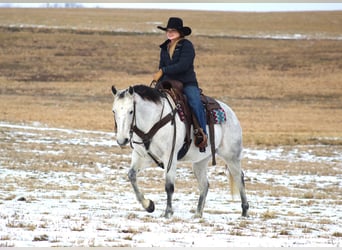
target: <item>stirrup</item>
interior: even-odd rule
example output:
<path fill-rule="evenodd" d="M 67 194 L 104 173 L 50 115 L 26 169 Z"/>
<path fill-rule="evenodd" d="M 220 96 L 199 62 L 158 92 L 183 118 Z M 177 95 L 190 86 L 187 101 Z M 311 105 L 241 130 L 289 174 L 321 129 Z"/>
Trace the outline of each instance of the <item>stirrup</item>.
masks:
<path fill-rule="evenodd" d="M 200 148 L 200 152 L 205 152 L 207 145 L 208 138 L 206 134 L 204 133 L 202 128 L 199 128 L 194 130 L 195 140 L 195 146 L 199 147 Z"/>

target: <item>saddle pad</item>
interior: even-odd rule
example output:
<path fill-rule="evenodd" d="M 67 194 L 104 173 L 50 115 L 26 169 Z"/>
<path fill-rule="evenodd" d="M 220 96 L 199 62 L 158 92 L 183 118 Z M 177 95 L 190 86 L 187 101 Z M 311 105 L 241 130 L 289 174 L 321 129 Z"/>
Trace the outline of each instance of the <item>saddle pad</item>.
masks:
<path fill-rule="evenodd" d="M 224 108 L 220 108 L 218 109 L 214 109 L 210 111 L 210 115 L 212 116 L 214 123 L 215 124 L 220 124 L 226 121 L 226 115 L 224 110 L 222 109 Z"/>

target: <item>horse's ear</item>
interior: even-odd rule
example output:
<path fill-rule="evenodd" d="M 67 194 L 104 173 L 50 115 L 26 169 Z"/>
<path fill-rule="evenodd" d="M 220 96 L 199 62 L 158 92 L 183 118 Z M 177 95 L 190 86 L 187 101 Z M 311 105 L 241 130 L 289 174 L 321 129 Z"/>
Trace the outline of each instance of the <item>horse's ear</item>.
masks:
<path fill-rule="evenodd" d="M 134 91 L 133 87 L 131 85 L 129 88 L 129 91 L 128 91 L 130 95 L 133 95 Z"/>
<path fill-rule="evenodd" d="M 116 95 L 117 91 L 114 85 L 111 87 L 111 88 L 113 95 Z"/>

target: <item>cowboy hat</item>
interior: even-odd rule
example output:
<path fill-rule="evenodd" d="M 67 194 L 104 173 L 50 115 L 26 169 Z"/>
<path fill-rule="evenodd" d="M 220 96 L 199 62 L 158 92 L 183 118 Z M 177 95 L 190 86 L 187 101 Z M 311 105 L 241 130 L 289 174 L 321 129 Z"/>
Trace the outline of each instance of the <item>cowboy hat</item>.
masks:
<path fill-rule="evenodd" d="M 161 29 L 161 30 L 165 31 L 168 29 L 175 29 L 181 33 L 182 35 L 186 36 L 191 34 L 191 28 L 189 27 L 183 26 L 183 22 L 181 18 L 175 17 L 170 17 L 169 19 L 166 27 L 157 26 L 157 28 Z"/>

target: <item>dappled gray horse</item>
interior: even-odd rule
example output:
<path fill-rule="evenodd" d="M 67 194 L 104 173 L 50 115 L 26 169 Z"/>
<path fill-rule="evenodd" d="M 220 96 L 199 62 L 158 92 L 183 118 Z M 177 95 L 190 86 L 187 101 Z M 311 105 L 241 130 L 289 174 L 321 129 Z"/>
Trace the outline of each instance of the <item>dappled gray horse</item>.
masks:
<path fill-rule="evenodd" d="M 165 190 L 167 194 L 167 202 L 164 216 L 168 218 L 173 214 L 172 205 L 172 199 L 176 174 L 177 154 L 184 144 L 184 140 L 186 133 L 185 125 L 177 114 L 176 107 L 170 97 L 166 94 L 156 89 L 143 85 L 136 85 L 124 90 L 117 90 L 113 85 L 112 90 L 114 96 L 113 109 L 114 116 L 117 142 L 120 146 L 124 146 L 130 143 L 132 150 L 131 166 L 128 176 L 138 200 L 148 212 L 154 212 L 154 201 L 145 198 L 144 194 L 140 190 L 137 183 L 137 174 L 142 168 L 150 165 L 156 163 L 160 166 L 165 167 Z M 226 167 L 228 170 L 231 188 L 232 193 L 235 189 L 239 190 L 242 206 L 242 216 L 247 216 L 247 212 L 249 207 L 245 192 L 244 175 L 241 169 L 241 165 L 240 161 L 242 150 L 242 131 L 238 120 L 235 114 L 226 104 L 219 102 L 226 115 L 226 121 L 219 124 L 215 124 L 215 146 L 217 155 L 223 158 L 226 163 Z M 211 147 L 208 146 L 206 152 L 200 152 L 193 142 L 185 155 L 179 161 L 188 161 L 192 162 L 194 174 L 198 182 L 198 186 L 200 193 L 195 217 L 202 217 L 205 202 L 209 186 L 207 175 L 207 169 L 208 163 L 211 157 Z"/>

